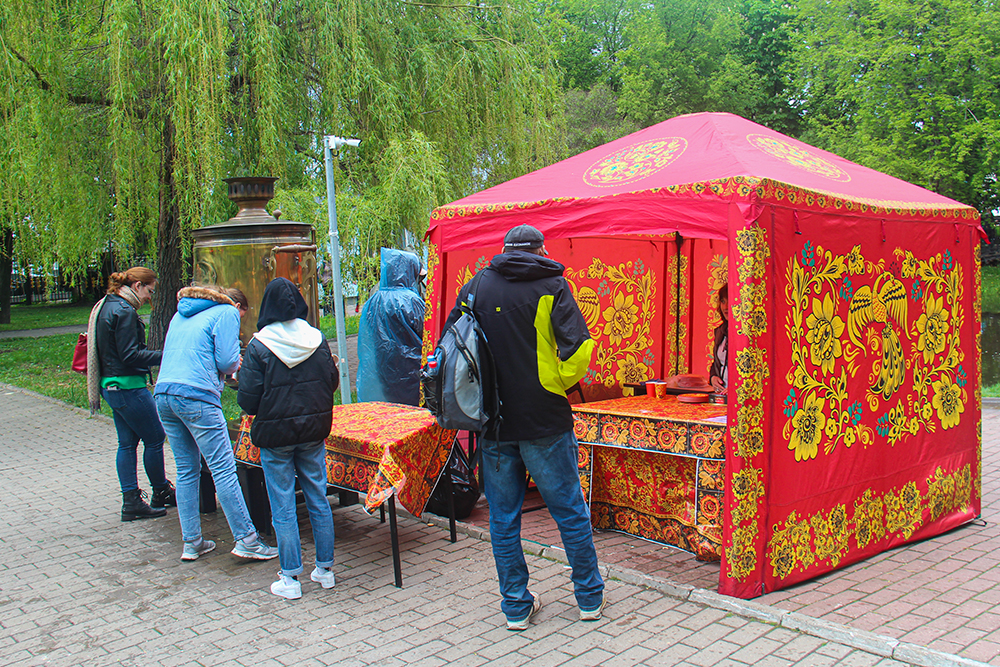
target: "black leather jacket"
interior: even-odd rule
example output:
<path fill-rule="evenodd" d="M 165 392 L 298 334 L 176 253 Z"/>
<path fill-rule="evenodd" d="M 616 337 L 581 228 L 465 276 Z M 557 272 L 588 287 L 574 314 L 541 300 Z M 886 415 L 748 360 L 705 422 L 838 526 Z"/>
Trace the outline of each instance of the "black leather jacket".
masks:
<path fill-rule="evenodd" d="M 97 320 L 96 332 L 102 377 L 147 375 L 151 367 L 159 365 L 163 352 L 146 349 L 145 326 L 135 309 L 122 297 L 112 294 L 107 296 Z"/>

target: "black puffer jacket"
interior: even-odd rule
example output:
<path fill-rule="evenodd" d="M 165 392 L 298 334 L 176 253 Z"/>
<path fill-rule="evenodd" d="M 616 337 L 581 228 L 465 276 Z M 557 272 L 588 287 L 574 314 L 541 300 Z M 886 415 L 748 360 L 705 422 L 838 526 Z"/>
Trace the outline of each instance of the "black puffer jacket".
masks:
<path fill-rule="evenodd" d="M 332 419 L 333 394 L 339 383 L 339 376 L 327 343 L 321 332 L 305 323 L 308 308 L 294 284 L 283 278 L 277 278 L 268 284 L 263 297 L 258 324 L 259 331 L 247 347 L 238 377 L 238 403 L 248 414 L 256 415 L 251 431 L 253 444 L 263 448 L 273 448 L 322 440 L 329 435 Z"/>
<path fill-rule="evenodd" d="M 148 374 L 151 366 L 159 366 L 163 352 L 146 349 L 146 341 L 145 326 L 134 307 L 118 295 L 110 294 L 106 298 L 97 320 L 96 331 L 100 364 L 100 373 L 102 377 L 126 376 L 140 376 Z"/>

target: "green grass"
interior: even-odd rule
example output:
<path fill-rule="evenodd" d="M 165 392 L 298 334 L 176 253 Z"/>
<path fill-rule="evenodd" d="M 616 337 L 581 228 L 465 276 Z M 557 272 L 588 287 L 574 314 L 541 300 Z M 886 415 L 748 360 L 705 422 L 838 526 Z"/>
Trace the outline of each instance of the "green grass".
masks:
<path fill-rule="evenodd" d="M 324 335 L 328 339 L 332 339 L 336 338 L 336 327 L 335 318 L 333 314 L 321 316 L 320 323 L 320 328 Z M 357 334 L 359 330 L 359 315 L 345 316 L 345 327 L 347 335 Z"/>
<path fill-rule="evenodd" d="M 1000 313 L 1000 266 L 982 266 L 982 312 L 991 313 Z"/>
<path fill-rule="evenodd" d="M 57 399 L 82 408 L 87 408 L 86 376 L 74 372 L 70 369 L 74 347 L 77 340 L 77 334 L 63 334 L 38 338 L 0 339 L 0 382 L 11 384 Z M 106 404 L 102 404 L 101 413 L 110 417 L 112 413 Z"/>
<path fill-rule="evenodd" d="M 74 305 L 64 304 L 40 304 L 31 306 L 13 305 L 11 311 L 11 323 L 6 325 L 0 325 L 0 331 L 29 330 L 54 327 L 78 325 L 83 327 L 87 324 L 93 304 Z M 147 303 L 139 309 L 139 315 L 148 316 L 152 307 Z"/>
<path fill-rule="evenodd" d="M 93 304 L 78 305 L 60 304 L 40 304 L 27 306 L 15 303 L 11 308 L 11 324 L 0 324 L 0 331 L 23 330 L 29 330 L 43 328 L 86 324 Z"/>

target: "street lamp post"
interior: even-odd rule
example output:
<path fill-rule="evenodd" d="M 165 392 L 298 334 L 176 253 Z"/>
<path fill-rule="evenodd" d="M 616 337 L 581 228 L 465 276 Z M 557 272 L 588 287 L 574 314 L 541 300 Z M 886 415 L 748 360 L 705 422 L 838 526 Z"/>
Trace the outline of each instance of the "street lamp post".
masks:
<path fill-rule="evenodd" d="M 324 151 L 329 223 L 328 247 L 331 258 L 338 354 L 340 361 L 339 371 L 340 375 L 341 403 L 349 405 L 352 401 L 348 365 L 345 317 L 342 286 L 339 236 L 337 225 L 333 163 L 333 151 L 346 146 L 357 147 L 361 144 L 359 139 L 347 139 L 331 135 L 324 137 Z"/>

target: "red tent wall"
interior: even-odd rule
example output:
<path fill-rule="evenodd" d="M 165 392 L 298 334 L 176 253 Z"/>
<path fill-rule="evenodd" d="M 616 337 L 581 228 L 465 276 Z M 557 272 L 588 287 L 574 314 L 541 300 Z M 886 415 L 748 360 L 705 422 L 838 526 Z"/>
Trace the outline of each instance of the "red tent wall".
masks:
<path fill-rule="evenodd" d="M 976 517 L 980 511 L 978 232 L 967 228 L 915 221 L 891 224 L 861 216 L 809 213 L 771 205 L 756 222 L 734 224 L 735 259 L 729 270 L 734 315 L 731 365 L 736 365 L 735 401 L 731 401 L 727 449 L 726 536 L 719 591 L 748 598 L 802 581 L 906 542 L 939 534 Z"/>

